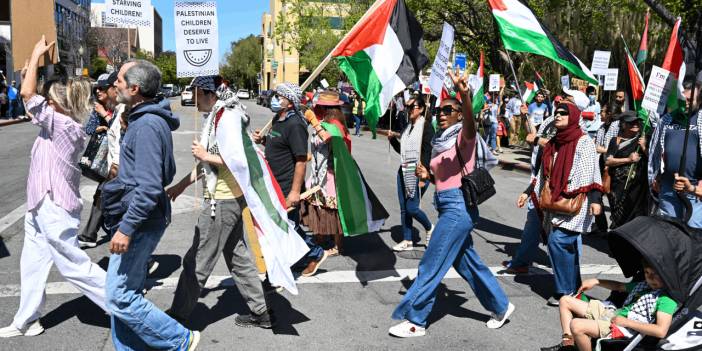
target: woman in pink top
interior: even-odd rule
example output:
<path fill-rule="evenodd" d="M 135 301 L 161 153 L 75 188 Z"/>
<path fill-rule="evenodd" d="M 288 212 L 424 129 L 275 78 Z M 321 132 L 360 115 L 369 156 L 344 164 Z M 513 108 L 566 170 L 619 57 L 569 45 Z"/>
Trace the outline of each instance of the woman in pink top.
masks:
<path fill-rule="evenodd" d="M 471 232 L 478 217 L 478 207 L 467 208 L 461 190 L 462 166 L 457 153 L 458 149 L 465 163 L 463 171 L 466 175 L 474 170 L 477 139 L 475 122 L 472 113 L 471 95 L 468 87 L 467 76 L 459 77 L 449 72 L 463 103 L 451 98 L 443 100 L 439 112 L 439 128 L 432 143 L 431 175 L 423 166 L 419 165 L 417 173 L 421 179 L 432 179 L 436 186 L 434 203 L 439 215 L 432 238 L 419 264 L 417 278 L 393 313 L 392 318 L 405 321 L 388 329 L 391 335 L 399 337 L 424 336 L 429 314 L 435 301 L 437 288 L 445 275 L 452 266 L 469 284 L 483 307 L 492 312 L 492 317 L 487 323 L 488 328 L 500 328 L 515 309 L 489 269 L 482 261 L 473 247 Z"/>
<path fill-rule="evenodd" d="M 44 96 L 36 95 L 38 62 L 56 43 L 47 44 L 43 36 L 36 45 L 30 60 L 23 71 L 26 75 L 23 80 L 21 95 L 32 118 L 32 123 L 41 129 L 31 152 L 31 160 L 27 188 L 27 212 L 25 216 L 25 235 L 20 264 L 21 276 L 21 296 L 19 308 L 11 325 L 0 330 L 0 337 L 35 336 L 45 331 L 39 322 L 44 302 L 46 282 L 53 264 L 66 279 L 101 308 L 105 310 L 105 271 L 91 261 L 85 252 L 79 248 L 77 239 L 82 203 L 78 187 L 81 173 L 77 166 L 86 135 L 81 124 L 82 120 L 90 111 L 90 83 L 84 79 L 51 80 L 43 85 Z"/>

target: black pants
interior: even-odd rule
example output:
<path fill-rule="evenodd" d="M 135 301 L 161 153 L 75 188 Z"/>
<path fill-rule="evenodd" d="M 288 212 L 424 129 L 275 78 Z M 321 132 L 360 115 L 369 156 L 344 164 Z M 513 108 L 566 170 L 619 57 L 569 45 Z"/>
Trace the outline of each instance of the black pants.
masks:
<path fill-rule="evenodd" d="M 89 218 L 84 228 L 79 237 L 84 240 L 97 241 L 98 233 L 103 224 L 104 219 L 100 203 L 101 202 L 100 198 L 102 185 L 104 183 L 100 183 L 97 188 L 94 196 Z"/>

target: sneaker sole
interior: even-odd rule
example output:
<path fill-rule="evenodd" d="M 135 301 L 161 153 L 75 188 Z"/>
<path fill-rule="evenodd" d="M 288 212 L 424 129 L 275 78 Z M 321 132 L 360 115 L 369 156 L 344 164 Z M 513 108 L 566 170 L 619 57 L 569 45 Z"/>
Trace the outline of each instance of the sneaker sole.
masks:
<path fill-rule="evenodd" d="M 408 338 L 425 336 L 426 334 L 426 332 L 419 333 L 419 332 L 409 335 L 398 335 L 391 333 L 393 332 L 388 332 L 389 335 L 398 338 Z"/>
<path fill-rule="evenodd" d="M 193 351 L 196 350 L 200 340 L 200 333 L 197 331 L 193 331 L 192 334 L 192 341 L 189 346 L 187 350 L 189 351 Z"/>
<path fill-rule="evenodd" d="M 23 335 L 26 336 L 36 336 L 42 334 L 45 330 L 44 328 L 40 326 L 39 328 L 35 328 L 33 329 L 31 328 L 26 331 Z"/>
<path fill-rule="evenodd" d="M 79 240 L 78 242 L 81 249 L 82 248 L 94 248 L 98 245 L 97 244 L 96 242 L 87 242 Z"/>
<path fill-rule="evenodd" d="M 412 247 L 408 247 L 400 249 L 396 248 L 393 248 L 393 251 L 396 252 L 413 251 L 415 249 L 412 245 Z"/>
<path fill-rule="evenodd" d="M 499 325 L 495 326 L 492 326 L 492 327 L 488 325 L 487 327 L 491 329 L 498 329 L 502 327 L 507 321 L 511 315 L 514 311 L 515 310 L 515 306 L 514 305 L 510 303 L 508 306 L 508 310 L 506 311 L 505 315 L 502 320 L 502 321 Z"/>
<path fill-rule="evenodd" d="M 270 324 L 256 324 L 242 323 L 238 321 L 235 320 L 235 325 L 239 327 L 246 328 L 253 328 L 272 329 L 274 325 Z"/>
<path fill-rule="evenodd" d="M 148 275 L 151 275 L 156 272 L 159 266 L 159 262 L 154 260 L 152 265 L 148 268 Z"/>

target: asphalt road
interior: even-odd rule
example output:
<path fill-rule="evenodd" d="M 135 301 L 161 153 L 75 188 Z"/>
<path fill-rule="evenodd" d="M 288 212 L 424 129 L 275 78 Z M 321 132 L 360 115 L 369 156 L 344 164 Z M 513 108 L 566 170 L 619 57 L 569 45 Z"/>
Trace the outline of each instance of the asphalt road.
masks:
<path fill-rule="evenodd" d="M 246 312 L 246 307 L 220 261 L 190 322 L 192 327 L 203 331 L 202 350 L 227 350 L 239 348 L 254 350 L 379 350 L 391 349 L 404 350 L 436 349 L 459 350 L 533 350 L 558 342 L 561 334 L 557 309 L 544 305 L 553 285 L 545 247 L 540 247 L 536 266 L 529 274 L 516 277 L 502 274 L 497 278 L 517 310 L 501 330 L 489 330 L 484 325 L 490 314 L 482 308 L 467 284 L 451 272 L 441 284 L 426 337 L 399 340 L 388 336 L 387 329 L 396 323 L 389 316 L 410 285 L 424 249 L 396 254 L 389 249 L 401 238 L 395 178 L 399 157 L 389 149 L 387 140 L 380 137 L 374 141 L 367 132 L 362 136 L 353 138 L 353 154 L 370 185 L 391 215 L 379 233 L 344 239 L 346 255 L 327 259 L 316 277 L 299 280 L 299 295 L 295 296 L 285 292 L 268 298 L 279 319 L 279 326 L 273 330 L 241 329 L 234 325 L 233 316 Z M 22 217 L 30 150 L 38 129 L 29 122 L 0 128 L 3 147 L 0 151 L 0 316 L 0 326 L 9 325 L 19 303 L 19 261 L 23 239 Z M 42 324 L 48 329 L 40 336 L 3 339 L 0 343 L 1 350 L 112 350 L 108 317 L 87 299 L 76 293 L 54 268 L 50 275 Z M 498 271 L 500 263 L 516 250 L 526 213 L 514 204 L 519 193 L 527 186 L 528 174 L 499 169 L 492 170 L 499 193 L 480 207 L 481 220 L 472 234 L 476 248 L 487 265 Z M 170 306 L 175 283 L 180 272 L 181 258 L 189 247 L 198 210 L 200 189 L 190 188 L 174 206 L 173 220 L 155 253 L 160 266 L 153 278 L 147 297 L 164 310 Z M 203 120 L 193 107 L 181 107 L 175 98 L 171 106 L 181 120 L 181 127 L 173 134 L 179 179 L 191 169 L 190 143 L 197 134 Z M 584 237 L 583 272 L 621 280 L 615 261 L 608 256 L 606 241 L 600 238 Z M 254 128 L 264 125 L 271 116 L 271 111 L 246 101 Z M 85 207 L 82 218 L 87 220 L 87 213 L 96 183 L 83 178 L 81 186 Z M 105 267 L 108 260 L 107 246 L 103 244 L 87 251 L 92 259 Z M 420 204 L 434 222 L 437 215 L 431 204 L 433 192 L 431 188 Z M 596 290 L 593 295 L 604 297 L 605 291 Z"/>

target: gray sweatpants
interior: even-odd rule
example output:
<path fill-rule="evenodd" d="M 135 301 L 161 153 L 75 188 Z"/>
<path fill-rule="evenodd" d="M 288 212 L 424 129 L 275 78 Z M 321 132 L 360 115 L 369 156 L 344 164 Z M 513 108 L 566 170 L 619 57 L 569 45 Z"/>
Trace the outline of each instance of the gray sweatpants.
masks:
<path fill-rule="evenodd" d="M 198 219 L 192 245 L 183 259 L 183 267 L 174 296 L 171 311 L 177 316 L 186 320 L 196 305 L 202 289 L 214 268 L 220 252 L 224 255 L 225 262 L 240 293 L 244 298 L 250 310 L 259 315 L 267 310 L 263 289 L 258 272 L 244 238 L 244 233 L 242 215 L 242 209 L 245 203 L 242 196 L 238 199 L 224 200 L 217 200 L 215 212 L 215 217 L 211 217 L 211 208 L 209 200 L 204 201 L 202 210 Z"/>

